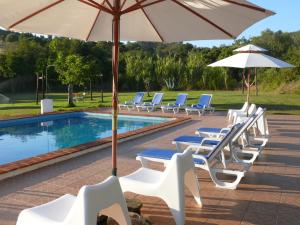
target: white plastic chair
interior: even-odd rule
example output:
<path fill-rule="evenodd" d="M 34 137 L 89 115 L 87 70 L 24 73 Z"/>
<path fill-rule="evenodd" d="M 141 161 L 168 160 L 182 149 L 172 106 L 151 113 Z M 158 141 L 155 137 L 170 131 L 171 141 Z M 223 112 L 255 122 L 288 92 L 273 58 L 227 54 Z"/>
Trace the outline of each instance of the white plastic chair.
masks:
<path fill-rule="evenodd" d="M 232 121 L 233 113 L 236 112 L 240 113 L 244 113 L 246 112 L 248 107 L 249 107 L 249 103 L 247 102 L 245 102 L 241 109 L 229 109 L 228 112 L 227 116 L 228 120 L 228 121 Z"/>
<path fill-rule="evenodd" d="M 53 201 L 33 208 L 23 210 L 19 215 L 17 222 L 17 225 L 96 225 L 97 221 L 97 215 L 100 211 L 104 215 L 111 217 L 121 225 L 131 225 L 125 200 L 117 177 L 111 176 L 103 182 L 95 185 L 91 185 L 83 186 L 80 190 L 77 197 L 69 194 L 67 194 Z"/>
<path fill-rule="evenodd" d="M 238 123 L 237 119 L 239 118 L 237 117 L 247 117 L 251 115 L 257 111 L 256 105 L 255 104 L 251 104 L 249 108 L 248 107 L 248 111 L 244 112 L 233 112 L 233 113 L 231 121 L 228 122 L 232 122 L 230 123 L 234 124 Z"/>
<path fill-rule="evenodd" d="M 143 195 L 159 197 L 164 200 L 170 209 L 177 225 L 185 225 L 184 219 L 185 213 L 184 184 L 185 184 L 194 197 L 197 203 L 202 206 L 199 190 L 199 185 L 194 170 L 194 164 L 191 151 L 184 151 L 186 152 L 174 154 L 171 159 L 166 163 L 167 167 L 163 172 L 143 167 L 133 173 L 123 177 L 120 177 L 120 182 L 123 192 L 131 192 Z"/>

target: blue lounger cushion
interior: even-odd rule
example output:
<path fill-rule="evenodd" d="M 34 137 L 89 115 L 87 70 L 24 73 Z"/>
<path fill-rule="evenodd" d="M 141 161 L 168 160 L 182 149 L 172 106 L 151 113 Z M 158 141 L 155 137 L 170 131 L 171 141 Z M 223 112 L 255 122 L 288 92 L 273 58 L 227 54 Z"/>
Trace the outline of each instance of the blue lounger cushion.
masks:
<path fill-rule="evenodd" d="M 178 152 L 173 150 L 167 149 L 151 148 L 149 148 L 143 151 L 138 153 L 137 156 L 141 157 L 156 158 L 164 160 L 171 160 L 172 156 Z M 194 160 L 193 158 L 195 164 L 203 165 L 205 163 L 203 160 L 194 158 Z"/>
<path fill-rule="evenodd" d="M 196 130 L 200 133 L 202 132 L 205 133 L 220 133 L 222 129 L 223 128 L 200 128 Z M 222 133 L 226 134 L 229 130 L 223 130 Z"/>
<path fill-rule="evenodd" d="M 190 143 L 199 144 L 203 143 L 201 144 L 208 145 L 216 145 L 220 142 L 216 140 L 206 140 L 202 143 L 203 139 L 204 139 L 203 137 L 195 136 L 181 136 L 174 139 L 174 142 L 179 142 Z"/>

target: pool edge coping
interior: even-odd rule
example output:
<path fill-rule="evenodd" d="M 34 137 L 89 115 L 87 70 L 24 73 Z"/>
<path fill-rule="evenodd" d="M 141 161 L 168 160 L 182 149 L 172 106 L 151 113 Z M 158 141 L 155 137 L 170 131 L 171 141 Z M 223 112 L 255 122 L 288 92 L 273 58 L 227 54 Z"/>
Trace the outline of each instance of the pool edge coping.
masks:
<path fill-rule="evenodd" d="M 43 167 L 57 163 L 66 160 L 77 157 L 81 155 L 106 148 L 111 146 L 111 137 L 105 137 L 107 138 L 98 139 L 94 141 L 72 147 L 67 148 L 63 148 L 55 151 L 24 159 L 2 165 L 0 165 L 0 180 L 1 180 L 21 174 Z M 157 131 L 165 129 L 182 124 L 191 120 L 191 117 L 187 117 L 161 116 L 145 114 L 141 113 L 139 116 L 168 118 L 174 118 L 171 120 L 132 131 L 127 132 L 122 134 L 118 134 L 118 143 L 131 140 Z M 78 111 L 68 111 L 55 113 L 45 114 L 48 115 L 75 112 L 95 112 L 95 110 L 82 110 Z M 33 116 L 26 115 L 24 118 L 19 116 L 15 119 L 29 118 Z M 131 114 L 121 113 L 119 115 L 137 116 Z M 43 116 L 41 115 L 32 115 L 35 116 Z M 96 112 L 101 113 L 100 110 Z"/>

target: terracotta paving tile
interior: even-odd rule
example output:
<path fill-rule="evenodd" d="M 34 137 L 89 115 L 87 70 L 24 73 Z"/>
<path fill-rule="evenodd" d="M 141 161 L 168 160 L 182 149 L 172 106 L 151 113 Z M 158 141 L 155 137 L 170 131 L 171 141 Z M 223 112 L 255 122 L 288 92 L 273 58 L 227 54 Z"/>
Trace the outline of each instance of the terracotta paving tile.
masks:
<path fill-rule="evenodd" d="M 300 129 L 300 116 L 269 116 L 269 121 L 272 137 L 270 147 L 266 149 L 243 179 L 237 190 L 228 190 L 216 188 L 206 171 L 197 168 L 196 172 L 200 185 L 200 191 L 203 203 L 202 209 L 197 205 L 190 193 L 186 192 L 186 225 L 245 224 L 260 224 L 264 225 L 273 224 L 281 225 L 290 224 L 300 224 Z M 0 225 L 15 225 L 18 214 L 23 209 L 47 202 L 67 193 L 76 194 L 82 185 L 100 182 L 111 174 L 111 164 L 110 147 L 99 151 L 94 152 L 17 176 L 0 181 Z M 226 124 L 224 114 L 214 113 L 202 117 L 192 116 L 192 120 L 184 124 L 149 134 L 132 141 L 127 141 L 119 144 L 118 153 L 118 175 L 122 176 L 131 173 L 141 166 L 135 159 L 136 153 L 148 147 L 175 148 L 171 143 L 174 138 L 183 134 L 194 134 L 195 128 L 207 126 L 221 127 Z M 147 216 L 157 225 L 170 225 L 175 223 L 167 206 L 162 200 L 152 197 L 147 197 L 126 192 L 126 197 L 140 199 L 143 203 L 142 214 Z M 155 169 L 164 170 L 163 166 L 151 162 L 150 167 Z M 160 116 L 157 112 L 150 115 Z M 182 113 L 180 116 L 185 117 Z"/>

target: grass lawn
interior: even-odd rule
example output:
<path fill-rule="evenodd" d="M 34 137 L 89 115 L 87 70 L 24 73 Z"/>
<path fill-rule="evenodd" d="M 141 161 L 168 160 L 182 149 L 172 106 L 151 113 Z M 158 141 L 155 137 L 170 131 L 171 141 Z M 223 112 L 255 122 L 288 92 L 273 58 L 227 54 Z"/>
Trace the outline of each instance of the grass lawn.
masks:
<path fill-rule="evenodd" d="M 251 95 L 251 101 L 268 109 L 268 113 L 277 114 L 294 114 L 300 115 L 300 95 L 294 94 L 259 93 L 259 96 Z M 212 103 L 216 110 L 226 110 L 230 108 L 240 108 L 245 100 L 246 96 L 242 95 L 240 91 L 185 91 L 189 94 L 188 101 L 188 105 L 196 103 L 199 97 L 203 93 L 213 93 L 213 99 Z M 13 102 L 9 104 L 0 104 L 0 118 L 7 118 L 20 115 L 33 114 L 39 114 L 40 110 L 40 106 L 35 103 L 35 94 L 21 94 L 17 95 L 9 95 Z M 67 93 L 51 93 L 46 96 L 54 100 L 54 107 L 55 111 L 63 111 L 89 109 L 96 108 L 100 106 L 111 106 L 111 93 L 104 93 L 104 103 L 100 103 L 100 93 L 93 93 L 94 99 L 91 101 L 88 95 L 84 101 L 77 102 L 75 107 L 71 108 L 67 108 Z M 176 100 L 176 95 L 182 92 L 177 92 L 165 92 L 164 103 L 172 102 Z M 131 100 L 136 93 L 133 92 L 129 93 L 120 93 L 119 98 L 120 102 L 124 102 L 126 100 Z M 151 97 L 147 97 L 146 93 L 144 100 L 149 102 L 152 98 L 154 92 L 151 92 Z"/>

